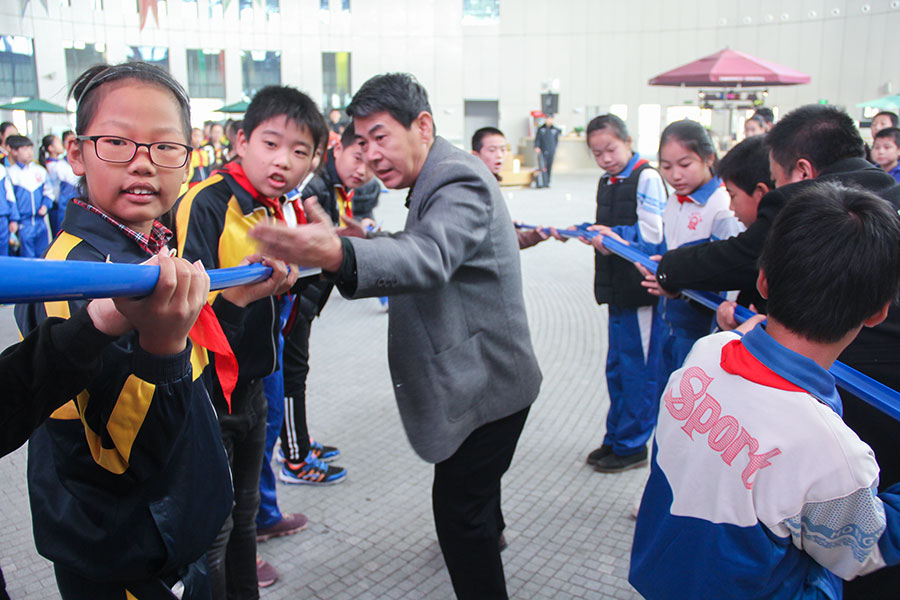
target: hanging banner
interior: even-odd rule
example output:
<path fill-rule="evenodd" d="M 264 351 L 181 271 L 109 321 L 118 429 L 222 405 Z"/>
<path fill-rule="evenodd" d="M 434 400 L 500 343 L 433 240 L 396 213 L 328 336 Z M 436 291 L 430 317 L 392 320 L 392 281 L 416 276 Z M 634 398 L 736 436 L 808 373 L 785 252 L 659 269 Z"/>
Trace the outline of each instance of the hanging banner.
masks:
<path fill-rule="evenodd" d="M 148 12 L 152 11 L 155 22 L 159 28 L 158 11 L 157 0 L 138 0 L 138 4 L 140 20 L 140 30 L 144 30 L 143 29 L 147 20 Z"/>

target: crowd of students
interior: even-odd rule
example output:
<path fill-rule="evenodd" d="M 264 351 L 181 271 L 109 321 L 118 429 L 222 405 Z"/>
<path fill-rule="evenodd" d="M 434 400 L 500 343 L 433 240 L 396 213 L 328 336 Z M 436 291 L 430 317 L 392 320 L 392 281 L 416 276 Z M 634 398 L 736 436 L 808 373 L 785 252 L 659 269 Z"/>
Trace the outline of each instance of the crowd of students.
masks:
<path fill-rule="evenodd" d="M 24 342 L 3 352 L 1 376 L 11 393 L 2 410 L 3 454 L 29 439 L 28 484 L 37 550 L 52 561 L 62 598 L 254 598 L 278 573 L 257 554 L 257 542 L 303 530 L 307 517 L 279 509 L 271 460 L 280 437 L 280 481 L 318 486 L 346 481 L 346 469 L 327 463 L 341 452 L 310 437 L 305 411 L 311 325 L 336 285 L 348 297 L 400 294 L 391 304 L 392 370 L 400 410 L 413 448 L 436 468 L 433 499 L 438 537 L 458 598 L 507 597 L 499 552 L 506 547 L 499 486 L 541 382 L 524 315 L 517 251 L 549 239 L 543 230 L 513 232 L 497 183 L 508 150 L 500 129 L 482 128 L 472 138 L 472 159 L 436 136 L 426 92 L 411 76 L 376 76 L 361 88 L 348 110 L 354 121 L 328 123 L 309 96 L 285 86 L 266 87 L 253 98 L 242 121 L 191 130 L 188 96 L 168 73 L 142 62 L 88 68 L 71 87 L 77 106 L 75 131 L 42 139 L 36 165 L 31 142 L 4 123 L 0 128 L 9 155 L 1 183 L 8 200 L 0 233 L 16 233 L 24 257 L 159 265 L 160 280 L 147 298 L 21 304 L 14 311 Z M 896 426 L 835 385 L 827 370 L 837 358 L 898 390 L 900 315 L 891 307 L 900 286 L 900 187 L 895 182 L 900 134 L 896 115 L 881 112 L 873 122 L 872 166 L 855 123 L 838 108 L 811 104 L 775 120 L 771 111 L 759 110 L 746 125 L 747 137 L 720 160 L 706 130 L 691 120 L 672 123 L 661 133 L 658 170 L 634 151 L 625 122 L 611 114 L 590 121 L 585 140 L 601 170 L 594 229 L 596 302 L 609 306 L 607 381 L 610 404 L 603 441 L 586 459 L 599 472 L 616 473 L 651 464 L 637 518 L 629 581 L 647 598 L 891 598 L 898 575 L 893 569 L 849 581 L 900 560 L 900 464 L 893 449 Z M 400 234 L 380 233 L 371 217 L 371 197 L 359 200 L 375 174 L 390 188 L 410 188 L 411 220 Z M 206 270 L 254 263 L 272 267 L 267 280 L 210 293 Z M 632 245 L 659 262 L 656 274 L 609 254 L 604 238 Z M 684 288 L 731 293 L 714 316 L 679 296 Z M 738 326 L 733 314 L 738 303 L 768 315 Z M 296 264 L 322 267 L 327 275 L 301 278 Z"/>

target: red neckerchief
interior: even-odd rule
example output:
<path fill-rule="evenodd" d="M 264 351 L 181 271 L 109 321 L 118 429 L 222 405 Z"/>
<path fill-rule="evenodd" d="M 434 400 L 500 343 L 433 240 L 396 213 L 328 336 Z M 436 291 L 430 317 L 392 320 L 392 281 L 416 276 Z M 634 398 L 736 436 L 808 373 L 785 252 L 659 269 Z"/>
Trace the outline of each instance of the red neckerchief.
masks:
<path fill-rule="evenodd" d="M 722 369 L 731 374 L 737 375 L 745 379 L 764 386 L 787 391 L 810 393 L 808 391 L 787 380 L 770 369 L 760 361 L 738 340 L 733 340 L 723 346 L 720 359 L 720 365 Z"/>
<path fill-rule="evenodd" d="M 339 225 L 344 226 L 349 219 L 353 219 L 353 205 L 352 201 L 355 190 L 348 190 L 342 185 L 336 185 L 336 198 L 338 203 L 339 213 Z"/>
<path fill-rule="evenodd" d="M 685 196 L 677 194 L 676 193 L 676 198 L 679 203 L 682 204 L 693 202 L 691 198 L 689 196 Z"/>
<path fill-rule="evenodd" d="M 610 176 L 609 181 L 612 184 L 616 184 L 627 179 L 627 177 Z M 645 159 L 640 159 L 632 168 L 631 174 L 635 169 L 649 162 Z"/>
<path fill-rule="evenodd" d="M 211 352 L 215 355 L 215 370 L 228 407 L 229 415 L 231 412 L 231 398 L 237 382 L 239 373 L 239 366 L 237 360 L 217 317 L 209 303 L 205 303 L 189 333 L 190 338 L 197 344 Z"/>
<path fill-rule="evenodd" d="M 227 173 L 246 191 L 250 194 L 252 198 L 270 210 L 277 220 L 285 223 L 285 218 L 279 198 L 272 198 L 266 197 L 259 193 L 253 186 L 247 177 L 243 169 L 241 164 L 236 161 L 233 161 L 226 164 L 215 173 Z"/>

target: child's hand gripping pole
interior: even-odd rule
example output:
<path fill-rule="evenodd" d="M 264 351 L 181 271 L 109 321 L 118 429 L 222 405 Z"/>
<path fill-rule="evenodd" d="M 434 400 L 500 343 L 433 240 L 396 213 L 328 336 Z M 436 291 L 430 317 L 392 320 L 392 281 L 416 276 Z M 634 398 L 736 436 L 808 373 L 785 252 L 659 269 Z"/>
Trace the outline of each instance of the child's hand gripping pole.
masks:
<path fill-rule="evenodd" d="M 79 261 L 61 261 L 12 257 L 0 257 L 0 303 L 21 303 L 116 297 L 135 297 L 151 294 L 159 277 L 159 266 Z M 210 270 L 211 291 L 263 281 L 269 277 L 272 268 L 259 264 Z M 319 268 L 300 268 L 300 277 L 307 277 L 321 273 Z"/>

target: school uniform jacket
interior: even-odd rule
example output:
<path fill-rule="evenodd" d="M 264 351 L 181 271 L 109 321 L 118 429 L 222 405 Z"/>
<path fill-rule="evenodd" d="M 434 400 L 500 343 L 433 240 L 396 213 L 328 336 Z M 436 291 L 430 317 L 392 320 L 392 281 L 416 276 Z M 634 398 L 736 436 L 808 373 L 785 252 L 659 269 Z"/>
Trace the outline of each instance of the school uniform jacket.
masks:
<path fill-rule="evenodd" d="M 624 239 L 630 242 L 660 244 L 663 238 L 663 223 L 662 218 L 667 196 L 666 188 L 658 172 L 643 159 L 635 152 L 621 173 L 615 176 L 605 174 L 598 183 L 596 223 L 609 226 Z M 595 250 L 595 269 L 594 294 L 598 304 L 608 303 L 619 308 L 633 308 L 656 305 L 657 298 L 648 293 L 641 283 L 643 277 L 633 264 L 616 256 L 606 256 Z"/>
<path fill-rule="evenodd" d="M 174 574 L 203 555 L 230 513 L 233 495 L 228 465 L 217 420 L 200 370 L 192 367 L 191 346 L 172 356 L 154 356 L 141 350 L 136 331 L 120 337 L 102 352 L 102 370 L 73 399 L 54 412 L 30 438 L 28 458 L 28 481 L 36 547 L 41 555 L 90 580 L 121 582 L 141 581 L 165 573 Z M 46 252 L 46 259 L 136 263 L 149 259 L 149 253 L 96 214 L 72 204 L 65 217 L 61 232 Z M 83 300 L 16 305 L 15 314 L 20 331 L 26 335 L 48 317 L 68 318 L 87 303 Z"/>
<path fill-rule="evenodd" d="M 0 164 L 0 218 L 6 217 L 10 221 L 18 222 L 20 218 L 18 211 L 15 193 L 9 179 L 6 167 Z"/>
<path fill-rule="evenodd" d="M 252 227 L 272 215 L 271 211 L 257 201 L 227 172 L 218 172 L 188 191 L 179 201 L 176 207 L 176 231 L 178 255 L 191 261 L 200 260 L 207 269 L 227 268 L 237 266 L 243 258 L 258 251 L 256 242 L 247 235 Z M 279 317 L 274 297 L 266 297 L 251 303 L 245 308 L 237 307 L 223 298 L 219 292 L 211 292 L 210 301 L 237 359 L 239 368 L 238 385 L 267 376 L 276 370 L 278 364 L 276 346 L 280 324 Z M 216 409 L 223 410 L 219 403 L 219 394 L 215 394 Z"/>
<path fill-rule="evenodd" d="M 75 175 L 67 158 L 55 159 L 50 158 L 47 162 L 47 171 L 56 202 L 56 206 L 64 210 L 70 200 L 79 196 L 78 183 L 79 177 Z"/>
<path fill-rule="evenodd" d="M 748 599 L 841 598 L 841 582 L 900 560 L 900 484 L 878 495 L 879 467 L 871 450 L 841 419 L 841 403 L 832 376 L 815 362 L 778 344 L 760 325 L 742 338 L 734 332 L 714 334 L 698 341 L 680 369 L 672 373 L 661 401 L 650 476 L 638 513 L 628 581 L 648 600 L 671 597 Z"/>
<path fill-rule="evenodd" d="M 7 168 L 7 176 L 12 186 L 16 200 L 17 209 L 21 221 L 27 220 L 31 226 L 42 217 L 36 216 L 42 205 L 49 210 L 54 198 L 52 188 L 48 180 L 47 170 L 35 163 L 30 163 L 26 165 L 15 163 Z"/>
<path fill-rule="evenodd" d="M 57 409 L 72 398 L 100 373 L 102 365 L 101 353 L 114 339 L 97 330 L 85 310 L 80 310 L 69 319 L 49 318 L 44 321 L 21 342 L 6 349 L 0 356 L 0 386 L 3 390 L 3 400 L 0 404 L 0 457 L 13 451 L 26 441 L 33 431 Z"/>
<path fill-rule="evenodd" d="M 714 178 L 686 197 L 673 193 L 667 201 L 663 216 L 665 243 L 659 248 L 642 248 L 649 254 L 665 254 L 678 248 L 729 238 L 741 232 L 744 228 L 730 209 L 730 198 L 720 179 Z M 705 309 L 699 309 L 683 299 L 660 298 L 660 314 L 670 326 L 686 335 L 698 337 L 709 333 L 713 321 L 711 313 Z M 723 288 L 715 291 L 723 291 L 730 288 Z"/>

